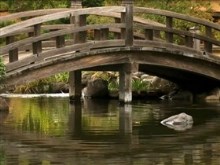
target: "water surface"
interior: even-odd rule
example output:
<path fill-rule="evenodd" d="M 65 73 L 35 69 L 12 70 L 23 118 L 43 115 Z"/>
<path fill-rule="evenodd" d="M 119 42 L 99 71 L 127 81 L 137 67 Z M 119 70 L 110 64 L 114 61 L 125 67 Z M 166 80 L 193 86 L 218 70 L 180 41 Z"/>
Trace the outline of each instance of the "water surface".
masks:
<path fill-rule="evenodd" d="M 70 104 L 67 97 L 50 97 L 26 98 L 12 97 L 10 100 L 10 109 L 8 113 L 4 112 L 0 112 L 0 165 L 6 165 L 11 164 L 25 165 L 40 164 L 44 165 L 53 164 L 78 165 L 105 165 L 109 164 L 120 165 L 154 165 L 158 164 L 169 165 L 183 164 L 192 165 L 190 164 L 218 165 L 220 161 L 220 103 L 204 103 L 149 101 L 135 101 L 131 104 L 127 105 L 120 105 L 117 100 L 85 100 L 78 103 L 74 103 Z M 161 120 L 170 116 L 181 112 L 185 112 L 193 117 L 194 121 L 193 127 L 185 131 L 177 131 L 168 128 L 160 124 Z"/>

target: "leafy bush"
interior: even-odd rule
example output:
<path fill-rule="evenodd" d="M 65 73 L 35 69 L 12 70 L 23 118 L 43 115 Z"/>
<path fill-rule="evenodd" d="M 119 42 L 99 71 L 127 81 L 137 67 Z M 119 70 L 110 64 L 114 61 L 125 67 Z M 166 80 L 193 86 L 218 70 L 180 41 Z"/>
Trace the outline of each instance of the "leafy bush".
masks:
<path fill-rule="evenodd" d="M 1 56 L 0 58 L 0 80 L 1 82 L 4 78 L 5 74 L 5 64 L 4 66 Z"/>

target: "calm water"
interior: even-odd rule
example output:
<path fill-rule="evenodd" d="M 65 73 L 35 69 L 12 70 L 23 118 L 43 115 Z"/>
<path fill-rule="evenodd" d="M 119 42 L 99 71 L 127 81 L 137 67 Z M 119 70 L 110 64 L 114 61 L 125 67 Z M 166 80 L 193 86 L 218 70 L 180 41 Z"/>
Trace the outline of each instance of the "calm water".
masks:
<path fill-rule="evenodd" d="M 10 109 L 9 113 L 0 112 L 0 165 L 6 165 L 10 164 L 21 165 L 32 165 L 36 164 L 47 165 L 55 164 L 76 165 L 140 165 L 176 165 L 180 164 L 195 165 L 216 165 L 220 164 L 220 103 L 200 103 L 178 102 L 165 102 L 159 101 L 155 102 L 143 101 L 136 101 L 130 105 L 120 106 L 117 100 L 86 100 L 80 103 L 75 104 L 69 104 L 68 98 L 55 97 L 57 98 L 10 98 Z M 181 112 L 185 112 L 193 116 L 194 122 L 193 127 L 185 131 L 176 131 L 160 124 L 160 121 L 165 118 Z"/>

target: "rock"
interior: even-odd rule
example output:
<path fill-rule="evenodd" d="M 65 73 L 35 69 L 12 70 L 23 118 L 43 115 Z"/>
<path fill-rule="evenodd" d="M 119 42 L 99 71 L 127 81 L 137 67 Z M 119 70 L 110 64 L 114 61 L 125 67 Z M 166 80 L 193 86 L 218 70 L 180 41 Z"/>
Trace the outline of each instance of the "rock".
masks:
<path fill-rule="evenodd" d="M 50 89 L 51 93 L 62 93 L 60 92 L 64 93 L 68 92 L 69 88 L 68 84 L 61 82 L 56 82 L 58 83 L 53 83 L 50 88 L 52 89 Z"/>
<path fill-rule="evenodd" d="M 158 88 L 161 92 L 165 93 L 168 93 L 174 89 L 177 88 L 176 84 L 173 83 L 169 81 L 158 77 L 154 77 L 153 79 L 152 77 L 151 86 L 152 90 L 158 90 Z"/>
<path fill-rule="evenodd" d="M 185 113 L 180 113 L 180 114 L 172 116 L 168 118 L 161 121 L 161 124 L 167 126 L 167 127 L 178 131 L 182 131 L 192 128 L 193 123 L 193 119 L 192 116 L 188 115 Z"/>
<path fill-rule="evenodd" d="M 218 100 L 219 102 L 220 98 L 220 89 L 218 88 L 216 88 L 210 92 L 210 94 L 205 97 L 206 102 L 207 101 L 214 100 Z"/>
<path fill-rule="evenodd" d="M 96 79 L 94 80 L 90 80 L 87 85 L 82 91 L 82 96 L 85 97 L 108 97 L 109 93 L 108 88 L 108 81 L 101 79 Z"/>
<path fill-rule="evenodd" d="M 9 106 L 8 101 L 4 98 L 0 97 L 0 111 L 5 111 L 9 110 Z"/>

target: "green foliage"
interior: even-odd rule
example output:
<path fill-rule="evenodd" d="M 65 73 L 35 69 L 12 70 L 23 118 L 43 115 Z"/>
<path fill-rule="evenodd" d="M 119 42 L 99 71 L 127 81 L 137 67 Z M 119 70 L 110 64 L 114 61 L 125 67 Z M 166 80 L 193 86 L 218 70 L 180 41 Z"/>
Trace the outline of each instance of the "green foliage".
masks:
<path fill-rule="evenodd" d="M 10 8 L 9 7 L 8 3 L 4 1 L 0 1 L 0 11 L 6 11 Z"/>
<path fill-rule="evenodd" d="M 94 7 L 103 6 L 104 2 L 104 0 L 83 0 L 82 3 L 83 6 L 86 7 Z"/>
<path fill-rule="evenodd" d="M 19 0 L 6 0 L 9 7 L 9 10 L 15 12 L 30 10 L 42 9 L 51 8 L 58 8 L 67 7 L 69 2 L 69 0 L 62 0 L 58 1 L 50 0 Z"/>
<path fill-rule="evenodd" d="M 31 82 L 27 84 L 21 85 L 16 87 L 14 92 L 17 93 L 48 93 L 52 92 L 52 87 L 54 83 L 58 83 L 60 82 L 67 83 L 68 81 L 68 73 L 61 73 L 50 77 L 43 79 Z"/>
<path fill-rule="evenodd" d="M 5 74 L 5 64 L 4 66 L 1 56 L 0 58 L 0 80 L 1 82 L 4 78 Z"/>
<path fill-rule="evenodd" d="M 108 84 L 108 90 L 111 91 L 118 91 L 119 89 L 119 85 L 118 81 L 110 81 Z"/>
<path fill-rule="evenodd" d="M 143 91 L 147 91 L 149 87 L 149 83 L 145 81 L 143 81 L 139 79 L 136 79 L 132 80 L 132 90 L 135 91 L 139 92 Z"/>

